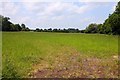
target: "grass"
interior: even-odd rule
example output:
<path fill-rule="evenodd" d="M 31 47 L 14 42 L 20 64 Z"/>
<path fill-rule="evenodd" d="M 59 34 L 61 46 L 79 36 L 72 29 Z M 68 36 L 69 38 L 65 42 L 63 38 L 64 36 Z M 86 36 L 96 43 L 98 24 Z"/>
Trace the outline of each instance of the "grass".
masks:
<path fill-rule="evenodd" d="M 2 52 L 3 70 L 3 77 L 29 77 L 31 71 L 41 68 L 45 66 L 49 66 L 50 69 L 52 69 L 58 66 L 59 62 L 62 64 L 68 63 L 69 66 L 70 64 L 68 57 L 69 59 L 72 55 L 74 60 L 74 54 L 78 54 L 75 57 L 77 60 L 80 64 L 83 59 L 91 58 L 95 58 L 104 60 L 101 64 L 101 65 L 105 65 L 107 63 L 110 64 L 112 64 L 106 61 L 108 59 L 110 59 L 114 56 L 118 55 L 118 36 L 108 35 L 93 34 L 89 34 L 69 33 L 70 34 L 62 33 L 46 33 L 28 32 L 3 32 L 2 44 Z M 114 64 L 110 66 L 114 66 L 117 64 Z M 88 60 L 89 62 L 87 63 L 92 63 Z M 104 61 L 105 61 L 107 62 L 105 64 Z M 111 67 L 109 68 L 113 68 L 113 69 L 115 68 Z M 72 63 L 73 61 L 73 60 L 71 61 Z M 111 62 L 114 63 L 114 62 L 115 61 Z M 95 76 L 95 74 L 92 75 Z M 58 59 L 59 57 L 59 61 Z"/>

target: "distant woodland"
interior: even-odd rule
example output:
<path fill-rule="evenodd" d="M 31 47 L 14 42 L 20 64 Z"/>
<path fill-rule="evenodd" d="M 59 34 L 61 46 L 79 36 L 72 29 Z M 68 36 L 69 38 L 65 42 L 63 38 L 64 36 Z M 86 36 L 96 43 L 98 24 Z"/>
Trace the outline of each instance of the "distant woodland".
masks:
<path fill-rule="evenodd" d="M 72 33 L 93 33 L 108 34 L 119 35 L 120 33 L 120 1 L 119 1 L 114 12 L 111 14 L 109 14 L 108 18 L 105 20 L 103 24 L 100 24 L 92 23 L 87 26 L 85 30 L 81 30 L 72 28 L 64 29 L 51 29 L 53 28 L 45 29 L 41 29 L 37 28 L 34 30 L 32 30 L 27 27 L 26 26 L 25 24 L 21 24 L 21 25 L 19 24 L 15 24 L 11 22 L 9 17 L 5 17 L 1 15 L 0 16 L 0 22 L 1 22 L 0 26 L 0 30 L 5 31 L 28 31 L 43 32 L 57 32 Z"/>

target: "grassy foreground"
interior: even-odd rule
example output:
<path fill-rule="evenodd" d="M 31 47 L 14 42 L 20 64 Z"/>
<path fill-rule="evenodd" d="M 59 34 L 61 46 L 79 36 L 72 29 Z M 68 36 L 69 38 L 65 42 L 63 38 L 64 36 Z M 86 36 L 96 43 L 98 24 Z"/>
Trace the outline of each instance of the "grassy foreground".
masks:
<path fill-rule="evenodd" d="M 27 32 L 3 32 L 2 35 L 2 52 L 3 72 L 3 77 L 67 77 L 107 77 L 118 77 L 118 71 L 117 73 L 118 65 L 117 59 L 118 55 L 118 36 L 106 35 L 94 34 L 90 34 L 68 33 L 70 34 L 62 33 L 47 33 Z"/>

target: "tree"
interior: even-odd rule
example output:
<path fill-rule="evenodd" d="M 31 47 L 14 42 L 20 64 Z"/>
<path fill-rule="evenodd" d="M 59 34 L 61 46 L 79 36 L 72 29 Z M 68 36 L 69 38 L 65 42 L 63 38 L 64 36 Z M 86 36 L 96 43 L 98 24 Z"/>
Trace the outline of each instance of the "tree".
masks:
<path fill-rule="evenodd" d="M 97 27 L 97 33 L 102 33 L 102 24 L 98 24 Z"/>
<path fill-rule="evenodd" d="M 21 31 L 22 29 L 20 25 L 19 24 L 15 24 L 16 30 L 17 31 Z"/>
<path fill-rule="evenodd" d="M 10 31 L 16 31 L 15 25 L 13 24 L 10 25 L 11 27 Z"/>
<path fill-rule="evenodd" d="M 57 29 L 53 29 L 53 32 L 58 32 L 58 30 Z"/>
<path fill-rule="evenodd" d="M 37 27 L 35 31 L 38 32 L 41 30 L 38 28 Z"/>
<path fill-rule="evenodd" d="M 2 31 L 8 31 L 12 28 L 11 27 L 10 25 L 12 24 L 9 20 L 11 19 L 8 17 L 2 17 Z"/>
<path fill-rule="evenodd" d="M 47 29 L 44 29 L 44 32 L 47 32 Z"/>
<path fill-rule="evenodd" d="M 94 23 L 91 24 L 87 27 L 85 32 L 88 33 L 97 33 L 97 27 L 98 25 Z"/>
<path fill-rule="evenodd" d="M 2 31 L 2 21 L 3 17 L 4 16 L 0 15 L 0 31 Z"/>
<path fill-rule="evenodd" d="M 102 33 L 107 34 L 112 34 L 112 30 L 110 22 L 109 24 L 109 19 L 106 19 L 102 26 L 101 31 Z"/>
<path fill-rule="evenodd" d="M 30 31 L 30 30 L 27 26 L 25 30 L 26 31 Z"/>
<path fill-rule="evenodd" d="M 31 30 L 28 27 L 25 27 L 25 24 L 21 24 L 21 26 L 19 24 L 14 24 L 11 22 L 9 20 L 11 19 L 9 17 L 4 17 L 4 16 L 0 15 L 0 30 L 2 30 L 2 31 L 21 31 L 21 30 L 28 31 Z M 22 27 L 21 27 L 22 26 Z"/>
<path fill-rule="evenodd" d="M 85 32 L 88 33 L 94 33 L 98 32 L 96 33 L 110 34 L 119 34 L 120 36 L 120 1 L 119 1 L 113 14 L 109 14 L 109 16 L 105 21 L 103 24 L 91 24 L 86 28 Z"/>
<path fill-rule="evenodd" d="M 63 32 L 68 33 L 69 32 L 68 29 L 63 29 Z"/>
<path fill-rule="evenodd" d="M 25 31 L 26 27 L 25 24 L 21 24 L 22 30 L 23 31 Z"/>
<path fill-rule="evenodd" d="M 85 33 L 86 30 L 80 30 L 81 33 Z"/>
<path fill-rule="evenodd" d="M 119 14 L 120 14 L 120 0 L 117 5 L 114 13 Z"/>
<path fill-rule="evenodd" d="M 26 26 L 25 24 L 21 24 L 22 29 L 20 30 L 25 31 L 29 31 L 31 30 L 27 27 Z"/>
<path fill-rule="evenodd" d="M 108 20 L 107 18 L 103 24 L 103 29 L 104 29 L 103 33 L 108 34 L 112 33 L 113 34 L 120 34 L 120 1 L 119 1 L 113 14 L 109 15 Z"/>
<path fill-rule="evenodd" d="M 52 32 L 52 28 L 50 28 L 49 27 L 48 32 Z"/>

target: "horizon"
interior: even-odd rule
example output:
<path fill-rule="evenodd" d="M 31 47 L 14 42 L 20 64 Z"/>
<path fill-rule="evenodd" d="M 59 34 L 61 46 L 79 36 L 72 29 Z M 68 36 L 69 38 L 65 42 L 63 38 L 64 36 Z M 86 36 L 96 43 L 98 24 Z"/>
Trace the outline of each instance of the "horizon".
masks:
<path fill-rule="evenodd" d="M 0 12 L 0 14 L 1 14 L 6 17 L 10 17 L 10 21 L 16 24 L 18 23 L 20 24 L 24 23 L 25 25 L 31 29 L 37 29 L 35 28 L 44 29 L 48 29 L 50 28 L 55 29 L 55 28 L 59 29 L 64 29 L 73 28 L 82 30 L 86 28 L 89 24 L 93 23 L 102 24 L 108 17 L 110 13 L 111 15 L 114 11 L 117 4 L 117 2 L 23 2 L 16 2 L 13 1 L 9 2 L 3 2 L 2 8 Z"/>

